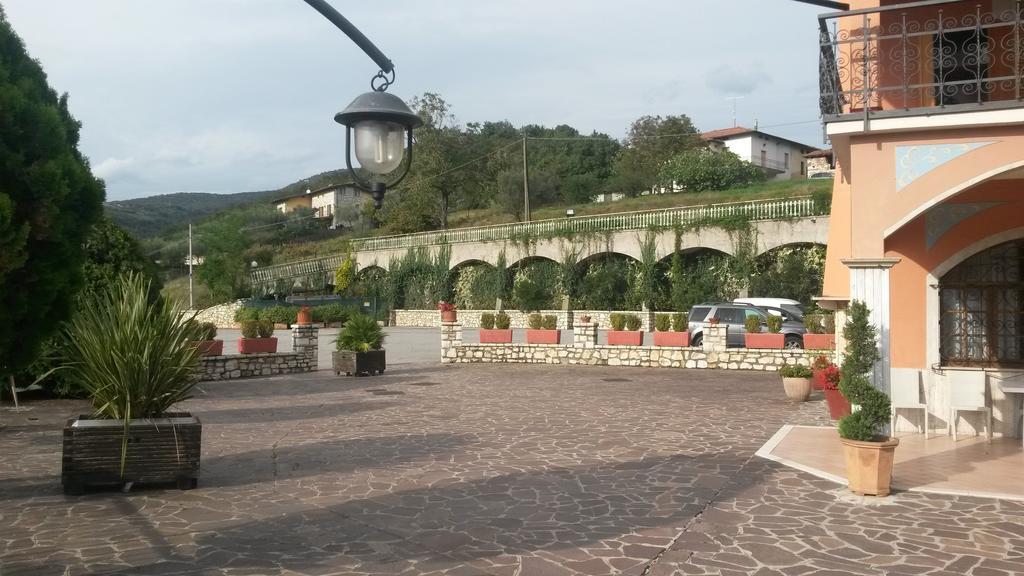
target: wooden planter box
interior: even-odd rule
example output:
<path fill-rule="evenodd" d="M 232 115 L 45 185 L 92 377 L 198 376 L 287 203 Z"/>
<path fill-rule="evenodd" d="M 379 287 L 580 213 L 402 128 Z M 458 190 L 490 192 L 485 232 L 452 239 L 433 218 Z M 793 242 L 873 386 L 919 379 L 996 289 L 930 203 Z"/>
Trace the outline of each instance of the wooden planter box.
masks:
<path fill-rule="evenodd" d="M 337 351 L 332 352 L 332 358 L 333 370 L 337 376 L 344 372 L 347 376 L 371 375 L 384 373 L 386 366 L 386 359 L 385 350 L 372 350 L 367 352 Z"/>
<path fill-rule="evenodd" d="M 769 333 L 749 334 L 744 334 L 745 338 L 745 347 L 749 349 L 784 349 L 785 343 L 785 336 L 780 333 Z"/>
<path fill-rule="evenodd" d="M 654 346 L 661 346 L 686 347 L 690 346 L 688 331 L 676 332 L 664 331 L 666 332 L 657 331 L 653 333 Z"/>
<path fill-rule="evenodd" d="M 202 427 L 199 419 L 187 413 L 169 413 L 163 418 L 130 420 L 127 449 L 123 477 L 121 473 L 121 461 L 124 426 L 121 420 L 94 420 L 84 415 L 68 420 L 63 430 L 63 442 L 61 479 L 65 494 L 81 494 L 87 487 L 102 486 L 122 486 L 129 482 L 141 484 L 176 483 L 179 489 L 195 489 L 199 477 Z"/>
<path fill-rule="evenodd" d="M 815 334 L 807 333 L 803 335 L 803 343 L 805 349 L 820 349 L 835 350 L 835 334 Z"/>
<path fill-rule="evenodd" d="M 560 344 L 560 336 L 561 330 L 527 329 L 527 344 Z"/>
<path fill-rule="evenodd" d="M 276 353 L 278 341 L 275 336 L 270 338 L 240 338 L 238 341 L 238 352 L 242 354 L 269 353 Z"/>
<path fill-rule="evenodd" d="M 641 346 L 643 342 L 643 331 L 617 331 L 613 330 L 607 332 L 607 343 L 611 346 Z"/>
<path fill-rule="evenodd" d="M 480 343 L 512 343 L 513 329 L 479 329 L 479 339 Z"/>
<path fill-rule="evenodd" d="M 219 356 L 223 355 L 223 349 L 224 341 L 219 339 L 217 340 L 195 341 L 194 343 L 200 356 Z"/>

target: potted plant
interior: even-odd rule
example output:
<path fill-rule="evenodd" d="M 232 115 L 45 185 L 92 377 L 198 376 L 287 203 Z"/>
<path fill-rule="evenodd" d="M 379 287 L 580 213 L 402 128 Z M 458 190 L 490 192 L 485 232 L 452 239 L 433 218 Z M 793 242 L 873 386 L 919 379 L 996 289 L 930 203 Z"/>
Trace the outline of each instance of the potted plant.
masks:
<path fill-rule="evenodd" d="M 332 354 L 332 361 L 334 373 L 339 375 L 343 372 L 347 375 L 380 374 L 384 372 L 386 367 L 386 361 L 385 352 L 382 348 L 385 336 L 381 327 L 372 316 L 361 314 L 355 314 L 348 320 L 338 336 L 336 343 L 336 349 Z"/>
<path fill-rule="evenodd" d="M 180 322 L 180 310 L 168 300 L 161 298 L 151 302 L 149 282 L 135 274 L 128 274 L 104 291 L 86 296 L 87 300 L 68 325 L 61 369 L 72 386 L 83 391 L 92 403 L 92 413 L 67 420 L 63 433 L 61 479 L 65 493 L 80 493 L 90 486 L 115 485 L 127 489 L 134 484 L 175 483 L 182 489 L 195 488 L 199 476 L 201 445 L 201 422 L 191 414 L 171 411 L 176 404 L 189 398 L 198 380 L 199 351 L 194 343 L 202 338 L 196 322 Z"/>
<path fill-rule="evenodd" d="M 811 364 L 812 374 L 812 389 L 819 390 L 825 390 L 825 371 L 832 363 L 829 358 L 823 355 L 816 356 Z"/>
<path fill-rule="evenodd" d="M 437 307 L 441 315 L 441 323 L 453 323 L 457 321 L 457 309 L 454 304 L 443 301 L 439 302 Z"/>
<path fill-rule="evenodd" d="M 665 314 L 658 314 L 655 318 L 655 326 L 656 330 L 653 335 L 654 343 L 655 346 L 669 346 L 684 347 L 689 346 L 689 334 L 686 330 L 685 319 L 681 313 L 675 313 L 671 315 Z"/>
<path fill-rule="evenodd" d="M 746 348 L 765 349 L 783 349 L 785 344 L 785 336 L 781 334 L 782 318 L 778 316 L 768 315 L 765 320 L 768 328 L 768 334 L 762 333 L 762 328 L 761 317 L 757 315 L 748 315 L 745 320 L 745 334 L 744 339 Z"/>
<path fill-rule="evenodd" d="M 819 314 L 810 314 L 805 317 L 805 326 L 808 332 L 803 335 L 803 341 L 805 349 L 835 349 L 835 334 L 834 317 L 830 314 L 825 315 Z"/>
<path fill-rule="evenodd" d="M 812 370 L 809 367 L 797 364 L 789 364 L 782 367 L 779 372 L 782 378 L 785 393 L 788 398 L 793 401 L 803 402 L 809 398 L 811 391 Z"/>
<path fill-rule="evenodd" d="M 223 355 L 223 340 L 216 339 L 218 329 L 215 323 L 208 322 L 197 323 L 196 328 L 201 338 L 193 343 L 195 345 L 200 356 L 219 356 Z"/>
<path fill-rule="evenodd" d="M 582 324 L 590 324 L 592 319 L 590 315 L 585 314 L 580 316 L 579 321 Z"/>
<path fill-rule="evenodd" d="M 260 320 L 249 320 L 241 324 L 241 337 L 238 341 L 238 352 L 242 354 L 267 353 L 276 353 L 278 341 L 276 337 L 272 337 L 274 329 L 274 323 L 269 319 L 262 319 Z"/>
<path fill-rule="evenodd" d="M 880 356 L 876 341 L 877 329 L 870 323 L 868 307 L 862 302 L 854 300 L 850 304 L 848 312 L 849 318 L 843 329 L 843 334 L 847 344 L 841 370 L 840 389 L 844 396 L 860 408 L 839 420 L 838 429 L 844 452 L 850 490 L 859 495 L 887 496 L 890 492 L 895 449 L 900 441 L 883 433 L 890 420 L 891 403 L 888 395 L 876 388 L 868 378 Z"/>
<path fill-rule="evenodd" d="M 851 413 L 851 404 L 842 393 L 839 389 L 840 375 L 840 368 L 834 364 L 830 363 L 823 371 L 823 391 L 829 410 L 831 420 L 838 420 Z"/>
<path fill-rule="evenodd" d="M 640 330 L 642 323 L 640 318 L 634 314 L 612 313 L 609 319 L 613 329 L 608 332 L 607 337 L 608 345 L 642 346 L 643 341 L 643 334 Z"/>
<path fill-rule="evenodd" d="M 557 318 L 553 315 L 542 316 L 538 313 L 533 313 L 528 317 L 527 344 L 560 344 L 560 330 L 557 329 Z"/>
<path fill-rule="evenodd" d="M 509 327 L 510 323 L 510 319 L 508 315 L 504 313 L 500 313 L 496 315 L 491 313 L 482 313 L 480 322 L 481 326 L 479 333 L 479 339 L 480 343 L 512 343 L 513 332 Z"/>
<path fill-rule="evenodd" d="M 313 323 L 311 309 L 307 306 L 303 305 L 305 306 L 301 306 L 296 316 L 296 324 L 301 325 L 309 325 Z"/>

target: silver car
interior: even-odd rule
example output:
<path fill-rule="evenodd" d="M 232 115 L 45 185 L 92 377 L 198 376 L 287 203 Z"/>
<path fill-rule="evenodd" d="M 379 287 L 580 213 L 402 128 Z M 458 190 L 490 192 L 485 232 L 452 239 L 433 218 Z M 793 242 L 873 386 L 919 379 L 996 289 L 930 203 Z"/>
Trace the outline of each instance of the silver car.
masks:
<path fill-rule="evenodd" d="M 741 347 L 745 346 L 746 318 L 752 315 L 760 318 L 762 326 L 767 326 L 767 312 L 759 307 L 751 305 L 725 302 L 727 303 L 707 303 L 694 306 L 691 310 L 688 321 L 688 328 L 690 335 L 691 346 L 700 346 L 703 338 L 703 328 L 709 318 L 718 317 L 720 324 L 728 325 L 727 340 L 727 347 Z M 781 332 L 785 337 L 785 349 L 803 349 L 803 335 L 807 330 L 802 322 L 786 318 L 783 323 Z"/>

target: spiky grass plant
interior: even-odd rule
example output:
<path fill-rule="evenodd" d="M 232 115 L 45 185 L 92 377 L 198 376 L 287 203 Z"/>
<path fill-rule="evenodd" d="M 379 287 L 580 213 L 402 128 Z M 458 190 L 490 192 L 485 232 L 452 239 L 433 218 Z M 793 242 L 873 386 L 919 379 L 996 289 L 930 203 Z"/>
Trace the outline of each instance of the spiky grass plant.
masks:
<path fill-rule="evenodd" d="M 344 351 L 366 352 L 372 350 L 378 350 L 382 348 L 385 336 L 382 329 L 374 318 L 368 315 L 357 314 L 351 317 L 340 332 L 336 344 L 336 350 Z"/>

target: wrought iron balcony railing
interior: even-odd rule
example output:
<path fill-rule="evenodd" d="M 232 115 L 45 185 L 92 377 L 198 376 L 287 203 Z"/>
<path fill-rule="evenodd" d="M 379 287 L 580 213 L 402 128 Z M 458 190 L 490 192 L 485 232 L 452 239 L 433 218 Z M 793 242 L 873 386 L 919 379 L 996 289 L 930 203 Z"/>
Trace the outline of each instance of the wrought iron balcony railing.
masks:
<path fill-rule="evenodd" d="M 827 122 L 848 115 L 891 116 L 1024 106 L 1022 99 L 1024 56 L 1021 0 L 992 0 L 990 10 L 977 3 L 954 0 L 927 0 L 852 11 L 824 14 L 819 17 L 821 112 Z"/>

